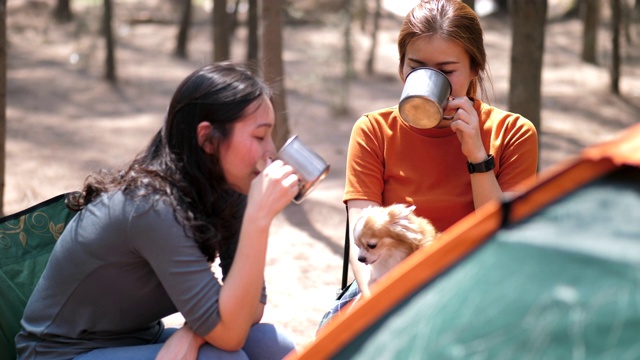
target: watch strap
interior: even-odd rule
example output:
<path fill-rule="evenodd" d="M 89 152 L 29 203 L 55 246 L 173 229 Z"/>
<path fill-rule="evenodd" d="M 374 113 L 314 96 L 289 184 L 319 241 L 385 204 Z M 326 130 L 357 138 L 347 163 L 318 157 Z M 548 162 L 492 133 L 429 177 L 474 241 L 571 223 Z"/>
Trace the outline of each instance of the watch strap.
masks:
<path fill-rule="evenodd" d="M 495 167 L 495 162 L 494 158 L 492 154 L 488 154 L 488 158 L 482 162 L 478 163 L 473 163 L 467 162 L 467 164 L 468 170 L 470 174 L 477 173 L 484 173 L 493 170 Z"/>

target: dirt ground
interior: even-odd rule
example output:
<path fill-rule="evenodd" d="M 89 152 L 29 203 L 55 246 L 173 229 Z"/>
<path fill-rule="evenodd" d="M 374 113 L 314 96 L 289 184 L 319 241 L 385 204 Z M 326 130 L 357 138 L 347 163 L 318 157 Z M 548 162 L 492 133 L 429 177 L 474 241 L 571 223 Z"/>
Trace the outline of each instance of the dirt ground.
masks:
<path fill-rule="evenodd" d="M 200 7 L 190 34 L 189 60 L 179 60 L 172 56 L 177 30 L 175 9 L 165 3 L 118 2 L 116 23 L 118 85 L 111 85 L 103 81 L 103 40 L 97 36 L 101 8 L 94 6 L 76 7 L 77 19 L 69 24 L 55 24 L 49 17 L 51 2 L 16 0 L 8 3 L 8 26 L 7 143 L 4 211 L 12 213 L 63 192 L 78 189 L 89 171 L 122 166 L 141 150 L 162 123 L 164 111 L 178 82 L 196 68 L 210 61 L 210 33 L 205 12 Z M 357 78 L 352 81 L 347 95 L 349 112 L 341 116 L 334 113 L 344 95 L 340 90 L 341 65 L 339 59 L 341 39 L 336 21 L 330 18 L 323 23 L 289 26 L 284 29 L 285 63 L 288 114 L 292 133 L 297 134 L 332 165 L 328 178 L 300 205 L 292 204 L 273 222 L 266 274 L 269 293 L 269 303 L 264 320 L 283 326 L 300 346 L 313 340 L 318 321 L 329 307 L 340 283 L 345 213 L 341 198 L 344 183 L 345 157 L 351 125 L 365 111 L 395 104 L 402 90 L 396 74 L 398 19 L 387 16 L 380 34 L 375 76 L 364 76 L 363 68 L 370 41 L 359 29 L 353 30 Z M 624 47 L 620 97 L 609 94 L 608 70 L 610 36 L 605 23 L 600 30 L 600 66 L 580 62 L 581 24 L 577 19 L 556 19 L 548 24 L 545 45 L 540 163 L 542 171 L 576 154 L 586 146 L 606 140 L 639 120 L 640 110 L 640 30 L 631 33 L 636 45 Z M 494 95 L 490 100 L 492 104 L 506 109 L 510 54 L 510 25 L 504 17 L 483 18 L 486 45 L 493 77 Z M 243 27 L 234 40 L 233 58 L 244 58 Z M 179 323 L 180 317 L 171 317 L 170 322 Z"/>

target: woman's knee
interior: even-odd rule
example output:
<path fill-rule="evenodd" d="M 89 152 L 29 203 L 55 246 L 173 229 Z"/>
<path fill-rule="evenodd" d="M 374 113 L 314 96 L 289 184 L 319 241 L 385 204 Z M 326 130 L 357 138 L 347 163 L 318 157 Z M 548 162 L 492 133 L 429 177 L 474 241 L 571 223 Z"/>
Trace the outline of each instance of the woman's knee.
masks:
<path fill-rule="evenodd" d="M 243 349 L 250 358 L 271 359 L 278 360 L 283 358 L 293 350 L 295 350 L 295 344 L 289 336 L 280 328 L 272 324 L 260 323 L 252 326 Z"/>
<path fill-rule="evenodd" d="M 213 346 L 208 344 L 203 344 L 200 348 L 198 352 L 198 360 L 212 359 L 229 360 L 249 360 L 249 357 L 241 350 L 233 352 L 224 351 Z"/>

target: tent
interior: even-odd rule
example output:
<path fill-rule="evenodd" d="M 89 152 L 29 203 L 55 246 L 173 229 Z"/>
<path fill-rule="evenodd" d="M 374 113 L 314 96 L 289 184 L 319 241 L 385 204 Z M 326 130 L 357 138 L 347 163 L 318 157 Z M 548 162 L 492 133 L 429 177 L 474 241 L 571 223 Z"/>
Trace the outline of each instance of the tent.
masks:
<path fill-rule="evenodd" d="M 636 359 L 640 358 L 640 124 L 628 129 L 615 139 L 586 149 L 578 156 L 540 173 L 535 184 L 522 189 L 518 196 L 503 202 L 488 204 L 445 231 L 434 245 L 414 253 L 373 286 L 371 296 L 358 302 L 347 312 L 340 313 L 320 330 L 315 340 L 286 359 Z"/>

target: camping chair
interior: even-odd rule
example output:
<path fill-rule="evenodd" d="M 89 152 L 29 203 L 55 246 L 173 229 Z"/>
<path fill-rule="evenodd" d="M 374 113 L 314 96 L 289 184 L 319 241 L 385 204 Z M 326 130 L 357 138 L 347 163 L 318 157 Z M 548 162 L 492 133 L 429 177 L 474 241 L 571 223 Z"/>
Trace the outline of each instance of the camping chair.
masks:
<path fill-rule="evenodd" d="M 53 248 L 68 222 L 73 218 L 77 211 L 67 206 L 67 200 L 73 196 L 77 196 L 77 192 L 61 194 L 17 213 L 0 218 L 0 352 L 0 360 L 16 358 L 14 339 L 20 329 L 20 323 L 26 304 L 43 272 Z"/>

